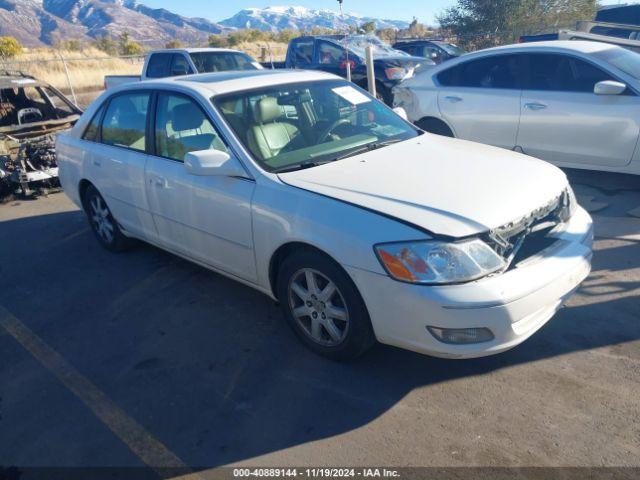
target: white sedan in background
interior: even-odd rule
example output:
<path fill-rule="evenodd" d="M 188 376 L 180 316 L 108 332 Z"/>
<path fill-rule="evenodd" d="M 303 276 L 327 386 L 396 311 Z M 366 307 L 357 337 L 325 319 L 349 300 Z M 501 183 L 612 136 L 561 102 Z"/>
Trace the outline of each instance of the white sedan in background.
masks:
<path fill-rule="evenodd" d="M 640 174 L 640 150 L 637 146 L 640 132 L 640 54 L 609 44 L 581 41 L 550 41 L 505 46 L 475 52 L 424 71 L 394 88 L 394 105 L 404 107 L 410 120 L 430 132 L 497 146 L 518 151 L 553 163 L 558 166 Z"/>
<path fill-rule="evenodd" d="M 98 242 L 111 251 L 123 250 L 136 237 L 241 282 L 279 300 L 289 325 L 311 350 L 334 359 L 351 359 L 378 341 L 428 354 L 459 358 L 496 354 L 522 342 L 548 321 L 590 272 L 592 225 L 589 215 L 579 207 L 564 174 L 551 164 L 504 150 L 423 133 L 365 92 L 335 76 L 320 72 L 278 70 L 205 74 L 131 84 L 106 92 L 88 109 L 72 131 L 58 140 L 60 175 L 66 194 L 85 211 Z"/>

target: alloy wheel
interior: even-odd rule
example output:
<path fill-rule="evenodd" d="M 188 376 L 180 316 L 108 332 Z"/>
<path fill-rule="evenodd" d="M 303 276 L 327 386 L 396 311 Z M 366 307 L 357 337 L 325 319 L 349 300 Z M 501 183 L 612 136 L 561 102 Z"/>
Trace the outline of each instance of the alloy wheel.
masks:
<path fill-rule="evenodd" d="M 112 243 L 114 236 L 114 226 L 112 222 L 110 213 L 108 208 L 100 196 L 95 195 L 90 199 L 91 220 L 95 230 L 102 240 L 108 244 Z"/>
<path fill-rule="evenodd" d="M 349 326 L 349 313 L 343 296 L 333 281 L 315 269 L 304 268 L 296 272 L 291 278 L 288 288 L 289 305 L 294 318 L 306 335 L 313 341 L 324 346 L 336 346 L 343 342 L 348 332 Z"/>

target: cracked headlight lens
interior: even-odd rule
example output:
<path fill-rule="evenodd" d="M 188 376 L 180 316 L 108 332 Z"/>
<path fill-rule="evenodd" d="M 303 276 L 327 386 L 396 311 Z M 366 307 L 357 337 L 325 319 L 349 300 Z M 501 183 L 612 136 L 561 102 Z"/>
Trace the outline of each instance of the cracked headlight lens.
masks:
<path fill-rule="evenodd" d="M 425 241 L 388 243 L 376 245 L 375 250 L 382 265 L 392 278 L 402 281 L 421 284 L 437 284 L 460 283 L 475 280 L 500 270 L 506 266 L 505 260 L 494 251 L 491 247 L 478 238 L 457 242 Z"/>

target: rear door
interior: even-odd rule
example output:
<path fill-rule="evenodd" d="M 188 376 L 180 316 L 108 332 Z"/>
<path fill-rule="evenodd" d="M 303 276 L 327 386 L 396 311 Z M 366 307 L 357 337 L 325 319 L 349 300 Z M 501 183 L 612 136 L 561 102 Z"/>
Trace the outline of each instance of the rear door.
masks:
<path fill-rule="evenodd" d="M 93 143 L 90 148 L 86 148 L 84 163 L 88 176 L 105 199 L 116 220 L 128 231 L 142 237 L 152 239 L 157 235 L 153 221 L 148 209 L 145 191 L 145 166 L 148 156 L 146 152 L 148 145 L 146 128 L 149 105 L 151 95 L 149 91 L 133 91 L 114 95 L 109 99 L 94 117 L 84 133 L 83 140 Z"/>
<path fill-rule="evenodd" d="M 437 75 L 438 89 L 438 104 L 442 117 L 452 127 L 455 137 L 511 149 L 515 147 L 520 115 L 520 60 L 517 54 L 499 54 L 466 61 L 443 71 Z"/>
<path fill-rule="evenodd" d="M 558 53 L 531 53 L 523 56 L 527 66 L 527 79 L 522 97 L 522 113 L 517 142 L 527 154 L 556 163 L 577 165 L 624 166 L 631 161 L 640 131 L 637 120 L 640 109 L 640 98 L 630 89 L 620 95 L 595 95 L 594 90 L 595 83 L 605 80 L 617 80 L 615 76 L 598 66 L 582 58 Z"/>

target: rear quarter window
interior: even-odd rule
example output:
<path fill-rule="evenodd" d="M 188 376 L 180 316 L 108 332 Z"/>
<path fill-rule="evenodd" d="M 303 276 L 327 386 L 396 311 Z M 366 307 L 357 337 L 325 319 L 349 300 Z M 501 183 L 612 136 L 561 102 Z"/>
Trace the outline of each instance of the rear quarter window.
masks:
<path fill-rule="evenodd" d="M 82 137 L 85 140 L 96 142 L 99 142 L 100 121 L 102 117 L 105 108 L 103 104 L 94 115 L 86 128 Z"/>

